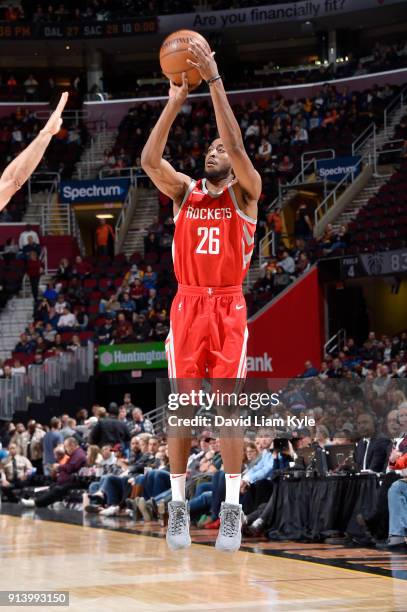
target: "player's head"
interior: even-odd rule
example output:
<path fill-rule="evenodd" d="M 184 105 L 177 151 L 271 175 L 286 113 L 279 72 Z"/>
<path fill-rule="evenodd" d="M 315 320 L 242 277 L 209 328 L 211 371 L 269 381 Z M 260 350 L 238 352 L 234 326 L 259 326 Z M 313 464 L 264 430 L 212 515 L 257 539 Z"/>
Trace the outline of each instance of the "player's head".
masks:
<path fill-rule="evenodd" d="M 217 182 L 225 179 L 228 177 L 233 175 L 233 171 L 230 159 L 221 139 L 217 138 L 211 142 L 208 148 L 205 159 L 205 176 L 211 181 Z"/>

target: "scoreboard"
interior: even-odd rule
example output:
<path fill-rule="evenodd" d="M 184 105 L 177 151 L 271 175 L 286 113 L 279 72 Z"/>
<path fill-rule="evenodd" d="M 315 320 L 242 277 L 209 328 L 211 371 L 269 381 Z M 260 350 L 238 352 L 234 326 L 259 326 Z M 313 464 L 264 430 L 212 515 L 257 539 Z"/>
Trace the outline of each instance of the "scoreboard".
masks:
<path fill-rule="evenodd" d="M 344 281 L 359 277 L 389 275 L 394 274 L 407 273 L 407 249 L 401 249 L 399 250 L 387 251 L 371 253 L 364 253 L 342 257 L 340 261 L 341 277 Z"/>

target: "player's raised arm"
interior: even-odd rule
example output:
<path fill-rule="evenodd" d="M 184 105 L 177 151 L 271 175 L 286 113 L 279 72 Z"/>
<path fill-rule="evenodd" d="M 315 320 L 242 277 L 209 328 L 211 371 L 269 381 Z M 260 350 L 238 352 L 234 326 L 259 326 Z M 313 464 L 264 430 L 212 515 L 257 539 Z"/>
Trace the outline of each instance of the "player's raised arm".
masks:
<path fill-rule="evenodd" d="M 62 122 L 61 116 L 68 98 L 68 93 L 64 92 L 55 110 L 51 115 L 47 123 L 37 136 L 5 169 L 0 179 L 0 211 L 6 206 L 11 198 L 30 176 L 33 172 L 41 160 L 48 145 L 53 135 L 57 134 L 61 128 Z"/>
<path fill-rule="evenodd" d="M 170 129 L 184 102 L 188 93 L 188 82 L 185 73 L 183 75 L 183 83 L 180 87 L 171 82 L 169 94 L 169 99 L 150 135 L 143 149 L 141 157 L 141 164 L 143 169 L 160 191 L 169 197 L 174 200 L 175 205 L 180 203 L 192 179 L 186 175 L 176 171 L 163 157 L 163 153 L 167 142 Z"/>
<path fill-rule="evenodd" d="M 256 205 L 261 193 L 261 179 L 245 150 L 240 128 L 227 98 L 221 78 L 219 77 L 217 65 L 214 59 L 214 52 L 210 53 L 199 41 L 192 41 L 189 49 L 196 61 L 186 60 L 198 69 L 203 79 L 208 82 L 213 103 L 219 135 L 230 158 L 234 173 L 243 192 L 247 205 L 251 207 Z"/>

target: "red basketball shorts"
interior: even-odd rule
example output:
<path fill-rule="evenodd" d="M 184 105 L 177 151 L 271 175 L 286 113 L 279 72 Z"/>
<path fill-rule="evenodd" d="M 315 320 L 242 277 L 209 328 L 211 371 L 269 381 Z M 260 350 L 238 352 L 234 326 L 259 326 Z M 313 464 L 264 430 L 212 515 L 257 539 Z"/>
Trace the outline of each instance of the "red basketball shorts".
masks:
<path fill-rule="evenodd" d="M 246 305 L 241 286 L 213 288 L 180 285 L 172 303 L 170 317 L 170 331 L 165 344 L 168 366 L 169 378 L 246 378 L 246 355 L 248 331 Z"/>

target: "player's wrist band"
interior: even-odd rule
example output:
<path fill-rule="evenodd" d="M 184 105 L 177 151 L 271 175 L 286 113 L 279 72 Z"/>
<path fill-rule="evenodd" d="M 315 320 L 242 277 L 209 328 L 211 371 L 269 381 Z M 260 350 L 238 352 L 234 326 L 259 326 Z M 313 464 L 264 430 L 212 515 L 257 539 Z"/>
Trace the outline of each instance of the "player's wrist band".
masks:
<path fill-rule="evenodd" d="M 216 81 L 222 79 L 222 78 L 219 74 L 215 76 L 210 78 L 207 82 L 208 85 L 210 85 Z"/>

